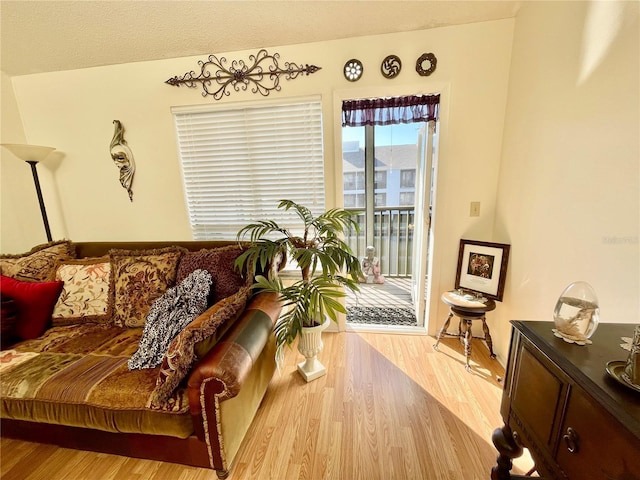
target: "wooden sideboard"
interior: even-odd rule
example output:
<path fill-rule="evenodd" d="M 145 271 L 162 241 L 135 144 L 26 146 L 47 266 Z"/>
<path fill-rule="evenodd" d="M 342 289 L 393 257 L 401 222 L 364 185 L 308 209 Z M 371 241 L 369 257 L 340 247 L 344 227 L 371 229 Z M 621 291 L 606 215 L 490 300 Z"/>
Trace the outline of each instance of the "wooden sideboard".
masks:
<path fill-rule="evenodd" d="M 512 321 L 512 333 L 501 410 L 504 426 L 493 433 L 493 442 L 499 452 L 497 464 L 491 471 L 491 480 L 504 480 L 529 477 L 511 475 L 512 459 L 521 455 L 524 447 L 529 449 L 539 474 L 543 479 L 582 480 L 640 480 L 640 393 L 620 384 L 606 372 L 606 363 L 613 360 L 626 360 L 628 353 L 620 347 L 622 336 L 633 337 L 634 324 L 600 324 L 592 338 L 593 344 L 585 346 L 570 344 L 552 335 L 553 322 Z"/>

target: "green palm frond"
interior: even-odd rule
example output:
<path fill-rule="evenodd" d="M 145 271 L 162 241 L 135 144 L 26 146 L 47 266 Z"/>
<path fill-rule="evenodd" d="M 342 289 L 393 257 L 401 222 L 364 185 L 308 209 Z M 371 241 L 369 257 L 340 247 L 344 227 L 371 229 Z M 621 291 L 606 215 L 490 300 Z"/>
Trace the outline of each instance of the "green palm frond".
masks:
<path fill-rule="evenodd" d="M 286 229 L 281 227 L 274 221 L 259 221 L 255 223 L 249 224 L 244 227 L 238 232 L 237 237 L 238 241 L 247 240 L 252 243 L 254 243 L 274 233 L 280 233 L 288 237 L 292 234 Z M 249 235 L 248 239 L 244 238 Z"/>
<path fill-rule="evenodd" d="M 359 233 L 360 228 L 357 222 L 357 212 L 352 212 L 336 209 L 332 209 L 319 216 L 315 225 L 318 235 L 332 237 L 337 236 L 337 233 L 344 233 L 349 230 L 352 229 Z"/>
<path fill-rule="evenodd" d="M 297 263 L 302 272 L 302 279 L 286 287 L 278 277 L 256 276 L 255 290 L 279 293 L 285 309 L 274 329 L 278 349 L 293 342 L 303 327 L 321 323 L 326 316 L 337 322 L 339 314 L 345 314 L 346 310 L 341 300 L 345 295 L 344 288 L 358 292 L 358 280 L 362 275 L 360 263 L 342 237 L 348 231 L 360 231 L 357 221 L 358 212 L 350 212 L 340 209 L 331 209 L 316 217 L 308 208 L 289 200 L 280 200 L 278 207 L 286 211 L 293 210 L 303 223 L 304 230 L 303 237 L 294 236 L 289 230 L 278 225 L 275 221 L 267 220 L 258 221 L 247 225 L 237 233 L 238 241 L 248 241 L 249 245 L 236 260 L 236 268 L 246 268 L 252 272 L 264 271 L 280 258 L 287 255 Z"/>
<path fill-rule="evenodd" d="M 254 272 L 263 271 L 270 266 L 274 260 L 278 259 L 280 255 L 286 254 L 286 242 L 282 240 L 275 241 L 267 240 L 263 240 L 258 243 L 254 243 L 245 249 L 242 254 L 237 257 L 234 264 L 236 268 L 241 271 L 245 266 L 249 272 Z"/>
<path fill-rule="evenodd" d="M 306 226 L 312 224 L 313 220 L 313 214 L 308 208 L 289 200 L 281 200 L 277 208 L 284 208 L 286 212 L 291 209 L 294 209 L 298 215 L 303 221 Z"/>

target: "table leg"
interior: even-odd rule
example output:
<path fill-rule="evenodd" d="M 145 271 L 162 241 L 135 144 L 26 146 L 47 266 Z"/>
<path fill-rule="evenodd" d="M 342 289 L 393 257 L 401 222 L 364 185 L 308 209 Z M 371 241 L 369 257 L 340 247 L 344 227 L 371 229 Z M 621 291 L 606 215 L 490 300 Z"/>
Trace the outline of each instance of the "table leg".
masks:
<path fill-rule="evenodd" d="M 507 424 L 502 427 L 495 430 L 492 435 L 492 441 L 499 453 L 497 460 L 497 465 L 492 468 L 491 475 L 491 480 L 509 480 L 525 478 L 526 477 L 511 475 L 512 463 L 513 459 L 521 456 L 523 452 L 523 448 L 515 442 L 512 431 Z"/>
<path fill-rule="evenodd" d="M 450 324 L 451 319 L 453 316 L 453 312 L 450 312 L 443 326 L 440 330 L 437 336 L 437 340 L 435 344 L 434 345 L 434 349 L 437 350 L 439 342 L 446 332 Z"/>
<path fill-rule="evenodd" d="M 490 353 L 490 358 L 496 358 L 496 356 L 493 350 L 493 344 L 488 325 L 487 325 L 486 321 L 486 317 L 483 316 L 481 320 L 482 320 L 482 326 L 485 338 L 486 343 Z"/>
<path fill-rule="evenodd" d="M 472 321 L 468 319 L 463 319 L 462 325 L 464 332 L 464 347 L 466 360 L 466 364 L 465 366 L 466 370 L 470 370 L 470 365 L 469 360 L 471 355 L 472 345 Z"/>

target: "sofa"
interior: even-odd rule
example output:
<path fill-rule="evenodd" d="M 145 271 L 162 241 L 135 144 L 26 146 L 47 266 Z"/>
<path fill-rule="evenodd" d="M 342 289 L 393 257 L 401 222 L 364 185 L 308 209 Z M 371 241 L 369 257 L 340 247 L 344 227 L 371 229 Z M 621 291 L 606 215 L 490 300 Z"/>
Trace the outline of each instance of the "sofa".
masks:
<path fill-rule="evenodd" d="M 0 256 L 2 311 L 2 349 L 0 356 L 1 436 L 73 448 L 213 468 L 220 479 L 228 476 L 234 458 L 256 414 L 275 369 L 275 344 L 272 330 L 282 308 L 276 295 L 252 292 L 253 275 L 239 273 L 232 264 L 243 247 L 235 242 L 214 241 L 144 242 L 72 242 L 64 240 L 41 245 L 24 254 Z"/>

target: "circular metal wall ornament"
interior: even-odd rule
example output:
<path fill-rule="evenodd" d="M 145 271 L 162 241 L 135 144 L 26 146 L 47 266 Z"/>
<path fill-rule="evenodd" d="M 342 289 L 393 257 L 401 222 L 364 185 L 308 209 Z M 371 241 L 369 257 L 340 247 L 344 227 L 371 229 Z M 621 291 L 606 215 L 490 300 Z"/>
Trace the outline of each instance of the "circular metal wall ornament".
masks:
<path fill-rule="evenodd" d="M 349 81 L 354 82 L 360 79 L 363 73 L 363 65 L 359 60 L 355 59 L 350 59 L 352 60 L 347 61 L 344 66 L 343 71 L 345 78 Z"/>
<path fill-rule="evenodd" d="M 416 64 L 416 70 L 419 75 L 424 76 L 429 76 L 435 71 L 437 63 L 437 59 L 433 53 L 424 53 L 417 59 Z"/>
<path fill-rule="evenodd" d="M 402 66 L 401 60 L 398 56 L 394 55 L 388 55 L 383 61 L 381 65 L 381 72 L 384 77 L 388 79 L 394 78 L 400 73 Z"/>

